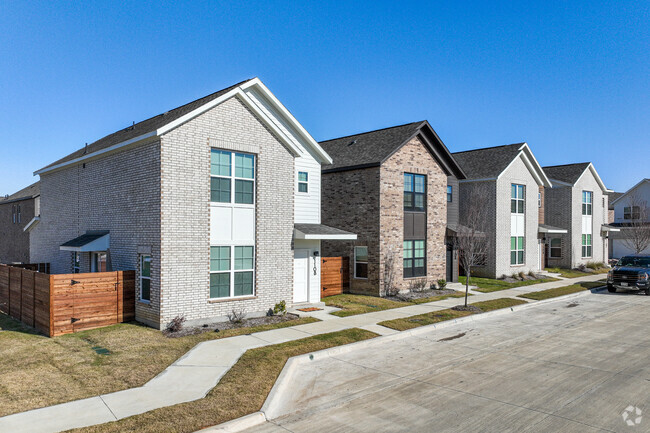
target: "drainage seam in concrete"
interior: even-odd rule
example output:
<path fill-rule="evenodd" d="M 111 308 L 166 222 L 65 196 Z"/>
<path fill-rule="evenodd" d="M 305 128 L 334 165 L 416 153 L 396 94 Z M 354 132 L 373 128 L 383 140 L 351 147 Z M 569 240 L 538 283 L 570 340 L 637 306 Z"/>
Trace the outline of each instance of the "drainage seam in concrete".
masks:
<path fill-rule="evenodd" d="M 99 397 L 111 414 L 115 419 L 117 421 L 119 419 L 114 413 L 112 410 L 104 400 L 101 394 Z"/>

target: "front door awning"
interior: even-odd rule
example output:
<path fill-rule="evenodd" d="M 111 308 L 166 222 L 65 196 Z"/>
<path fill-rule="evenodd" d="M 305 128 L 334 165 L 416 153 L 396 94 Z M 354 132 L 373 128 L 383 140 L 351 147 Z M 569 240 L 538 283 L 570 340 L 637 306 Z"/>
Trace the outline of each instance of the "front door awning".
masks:
<path fill-rule="evenodd" d="M 110 244 L 110 236 L 109 231 L 88 231 L 83 235 L 66 242 L 60 246 L 60 250 L 65 251 L 83 252 L 104 251 L 108 251 Z"/>
<path fill-rule="evenodd" d="M 551 226 L 543 224 L 539 224 L 538 231 L 538 233 L 560 234 L 568 233 L 568 230 Z"/>
<path fill-rule="evenodd" d="M 358 235 L 346 231 L 321 224 L 294 224 L 294 239 L 317 240 L 356 240 Z"/>
<path fill-rule="evenodd" d="M 601 227 L 601 230 L 604 232 L 620 232 L 620 228 L 619 227 L 615 227 L 611 225 L 605 224 L 604 223 Z"/>

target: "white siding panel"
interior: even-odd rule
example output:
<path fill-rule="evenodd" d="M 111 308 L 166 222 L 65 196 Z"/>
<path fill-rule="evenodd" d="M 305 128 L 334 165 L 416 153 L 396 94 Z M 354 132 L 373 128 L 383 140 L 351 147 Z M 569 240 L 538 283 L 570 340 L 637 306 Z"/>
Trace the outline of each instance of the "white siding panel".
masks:
<path fill-rule="evenodd" d="M 320 216 L 321 200 L 321 166 L 314 158 L 309 156 L 296 158 L 295 191 L 295 198 L 294 217 L 296 223 L 309 223 L 320 224 L 321 220 Z M 308 194 L 298 192 L 297 181 L 299 172 L 308 172 Z"/>
<path fill-rule="evenodd" d="M 255 244 L 255 210 L 251 208 L 233 208 L 233 219 L 232 223 L 233 231 L 233 241 L 236 243 L 240 243 Z"/>
<path fill-rule="evenodd" d="M 227 207 L 211 206 L 210 223 L 210 245 L 217 245 L 232 242 L 232 212 L 231 208 Z"/>

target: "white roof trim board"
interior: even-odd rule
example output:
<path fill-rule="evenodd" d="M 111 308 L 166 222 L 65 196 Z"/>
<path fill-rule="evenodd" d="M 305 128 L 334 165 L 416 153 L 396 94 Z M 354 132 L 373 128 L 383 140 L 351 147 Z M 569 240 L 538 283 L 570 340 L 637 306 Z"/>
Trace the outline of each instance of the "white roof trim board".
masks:
<path fill-rule="evenodd" d="M 602 224 L 601 229 L 603 232 L 620 232 L 620 228 L 613 227 L 608 225 L 603 225 Z"/>
<path fill-rule="evenodd" d="M 524 163 L 527 167 L 538 184 L 539 186 L 552 187 L 552 185 L 542 168 L 534 156 L 527 143 L 524 143 L 519 149 L 519 153 L 498 176 L 497 179 L 501 177 L 514 162 L 517 158 L 521 157 Z"/>
<path fill-rule="evenodd" d="M 645 178 L 643 179 L 635 185 L 629 189 L 619 197 L 610 204 L 614 204 L 621 200 L 621 199 L 629 194 L 629 193 L 637 188 L 645 182 L 650 182 L 650 180 L 649 178 Z"/>
<path fill-rule="evenodd" d="M 36 216 L 24 227 L 23 231 L 26 232 L 28 232 L 32 230 L 40 221 L 40 216 Z"/>
<path fill-rule="evenodd" d="M 183 116 L 153 131 L 75 159 L 53 166 L 44 168 L 35 172 L 34 175 L 40 175 L 58 169 L 102 156 L 108 153 L 119 151 L 148 139 L 159 137 L 231 98 L 236 96 L 268 127 L 291 152 L 295 156 L 300 156 L 301 152 L 295 141 L 312 150 L 321 164 L 332 164 L 332 159 L 315 140 L 277 99 L 259 79 L 255 78 L 246 82 L 238 87 Z M 295 131 L 298 136 L 294 138 L 287 136 L 280 128 L 249 95 L 250 91 L 263 96 L 282 117 L 283 122 L 291 126 L 291 130 Z"/>
<path fill-rule="evenodd" d="M 576 181 L 576 185 L 580 179 L 583 177 L 588 168 L 592 173 L 603 193 L 612 192 L 610 189 L 609 191 L 600 177 L 592 163 L 590 163 L 587 167 L 579 177 Z"/>
<path fill-rule="evenodd" d="M 568 233 L 568 230 L 564 229 L 547 226 L 540 225 L 538 228 L 538 232 L 541 233 L 557 234 L 561 234 Z"/>

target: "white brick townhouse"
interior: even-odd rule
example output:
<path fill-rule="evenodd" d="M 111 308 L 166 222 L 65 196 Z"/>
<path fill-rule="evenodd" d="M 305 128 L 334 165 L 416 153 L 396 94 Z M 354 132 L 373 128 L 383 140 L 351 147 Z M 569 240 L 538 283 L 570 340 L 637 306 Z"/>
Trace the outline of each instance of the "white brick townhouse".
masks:
<path fill-rule="evenodd" d="M 509 145 L 479 149 L 451 154 L 468 177 L 459 181 L 460 189 L 460 224 L 466 223 L 463 218 L 470 206 L 474 205 L 472 198 L 480 196 L 485 198 L 488 211 L 483 226 L 479 228 L 488 235 L 491 241 L 490 250 L 483 265 L 473 270 L 473 274 L 495 278 L 521 272 L 537 271 L 543 268 L 544 235 L 548 232 L 567 232 L 565 230 L 547 226 L 540 219 L 540 211 L 543 187 L 551 187 L 550 182 L 526 142 Z"/>
<path fill-rule="evenodd" d="M 545 189 L 545 221 L 554 226 L 566 229 L 566 233 L 549 234 L 547 238 L 548 252 L 547 261 L 549 267 L 573 268 L 591 262 L 608 262 L 608 233 L 619 230 L 608 224 L 608 190 L 591 162 L 542 167 L 553 186 Z"/>
<path fill-rule="evenodd" d="M 52 273 L 65 273 L 137 269 L 136 319 L 158 329 L 180 314 L 193 323 L 223 318 L 233 310 L 260 316 L 283 299 L 290 304 L 320 301 L 320 239 L 355 239 L 355 235 L 320 225 L 320 165 L 332 163 L 325 152 L 259 79 L 251 79 L 115 132 L 36 172 L 41 178 L 41 222 L 31 233 L 31 262 L 50 262 Z"/>

